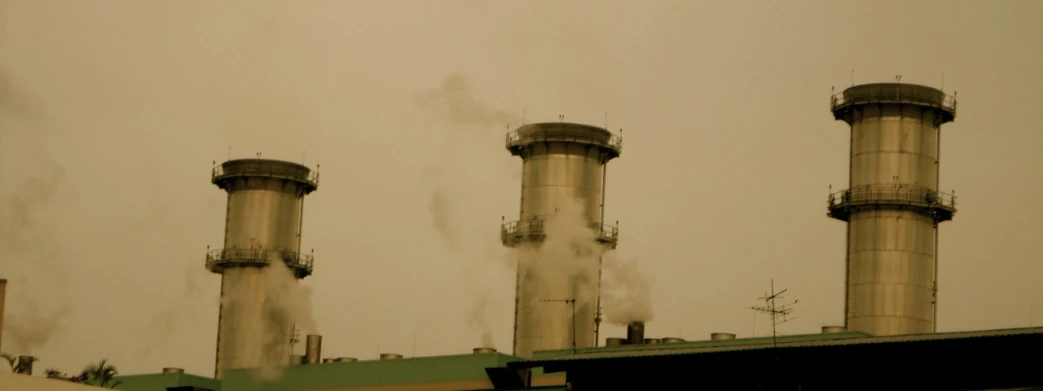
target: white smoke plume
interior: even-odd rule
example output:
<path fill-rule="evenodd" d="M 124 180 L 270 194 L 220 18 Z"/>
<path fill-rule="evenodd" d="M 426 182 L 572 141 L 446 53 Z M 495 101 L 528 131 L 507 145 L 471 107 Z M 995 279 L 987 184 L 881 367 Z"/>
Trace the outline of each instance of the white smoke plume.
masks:
<path fill-rule="evenodd" d="M 618 259 L 614 254 L 607 254 L 603 259 L 603 269 L 604 275 L 601 292 L 605 310 L 605 319 L 608 323 L 624 326 L 632 322 L 648 322 L 653 320 L 653 312 L 651 300 L 651 284 L 648 278 L 637 266 L 636 261 L 626 261 Z"/>
<path fill-rule="evenodd" d="M 5 349 L 14 354 L 33 354 L 35 350 L 50 344 L 64 327 L 64 320 L 72 310 L 66 290 L 67 280 L 59 246 L 52 237 L 57 218 L 53 200 L 65 178 L 65 168 L 48 157 L 41 138 L 50 130 L 45 112 L 32 95 L 6 73 L 0 70 L 0 175 L 0 247 L 0 258 L 5 261 L 0 271 L 9 278 L 7 315 L 4 323 L 6 340 Z M 47 295 L 47 300 L 38 300 L 40 295 Z"/>
<path fill-rule="evenodd" d="M 439 87 L 414 95 L 413 102 L 417 108 L 437 125 L 432 128 L 443 130 L 437 134 L 443 144 L 437 157 L 423 173 L 421 180 L 431 190 L 427 207 L 431 217 L 432 227 L 452 251 L 460 251 L 465 247 L 488 246 L 490 243 L 462 243 L 467 223 L 458 220 L 461 205 L 467 205 L 462 195 L 473 191 L 469 189 L 455 189 L 448 178 L 450 158 L 456 156 L 467 156 L 471 151 L 494 150 L 494 143 L 502 142 L 507 126 L 520 124 L 521 120 L 517 113 L 492 107 L 476 97 L 466 77 L 459 73 L 452 73 L 443 79 Z M 468 326 L 479 333 L 482 346 L 492 347 L 492 325 L 488 319 L 486 307 L 490 298 L 487 290 L 473 292 L 476 301 L 469 315 Z M 482 262 L 491 262 L 495 259 L 486 259 Z"/>
<path fill-rule="evenodd" d="M 244 286 L 226 285 L 222 305 L 241 322 L 239 338 L 234 344 L 242 366 L 257 368 L 252 373 L 258 381 L 277 381 L 281 376 L 282 368 L 289 360 L 292 351 L 289 341 L 294 327 L 301 330 L 302 335 L 318 333 L 311 302 L 311 287 L 302 286 L 282 259 L 281 254 L 272 252 L 269 258 L 269 266 L 259 269 L 240 268 L 230 272 L 246 274 L 238 279 Z M 263 292 L 261 297 L 255 297 L 256 292 Z"/>

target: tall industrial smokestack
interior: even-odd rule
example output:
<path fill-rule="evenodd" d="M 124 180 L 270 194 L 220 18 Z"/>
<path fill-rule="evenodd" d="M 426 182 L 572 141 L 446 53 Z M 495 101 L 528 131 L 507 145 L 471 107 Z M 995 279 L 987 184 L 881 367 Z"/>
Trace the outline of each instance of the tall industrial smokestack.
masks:
<path fill-rule="evenodd" d="M 307 335 L 306 338 L 305 364 L 315 364 L 320 363 L 321 357 L 321 347 L 322 337 L 319 335 Z"/>
<path fill-rule="evenodd" d="M 313 258 L 309 255 L 300 253 L 301 228 L 304 196 L 316 190 L 318 185 L 318 174 L 303 165 L 283 161 L 263 159 L 240 159 L 227 161 L 212 170 L 212 183 L 228 193 L 224 248 L 208 252 L 205 266 L 212 272 L 222 274 L 221 294 L 222 298 L 219 312 L 215 378 L 220 379 L 224 370 L 236 368 L 250 368 L 287 364 L 292 353 L 293 323 L 289 316 L 273 315 L 266 303 L 264 288 L 267 284 L 263 270 L 272 262 L 283 262 L 300 279 L 312 274 Z M 265 329 L 281 329 L 283 335 L 266 335 Z M 223 300 L 231 296 L 236 300 Z"/>
<path fill-rule="evenodd" d="M 832 97 L 831 108 L 835 119 L 844 121 L 850 126 L 850 188 L 829 195 L 828 216 L 847 223 L 845 327 L 849 330 L 879 336 L 931 333 L 936 330 L 937 308 L 937 249 L 938 223 L 951 220 L 956 211 L 954 195 L 939 192 L 940 126 L 956 119 L 956 100 L 937 89 L 913 84 L 878 83 L 853 86 Z"/>
<path fill-rule="evenodd" d="M 644 322 L 631 322 L 627 327 L 627 345 L 636 345 L 644 343 Z"/>
<path fill-rule="evenodd" d="M 529 124 L 507 133 L 506 146 L 511 154 L 522 158 L 523 166 L 520 215 L 518 221 L 504 223 L 501 228 L 501 240 L 505 246 L 533 250 L 538 249 L 545 238 L 544 226 L 571 197 L 583 203 L 584 216 L 595 233 L 596 240 L 607 248 L 615 248 L 618 237 L 618 228 L 604 224 L 604 191 L 607 162 L 621 155 L 621 139 L 605 129 L 587 125 L 558 122 Z M 547 280 L 577 281 L 574 276 L 562 275 L 549 276 L 547 272 L 527 273 L 520 269 L 517 278 L 513 352 L 515 356 L 531 357 L 533 351 L 594 347 L 597 341 L 598 301 L 577 302 L 576 297 L 597 298 L 599 283 L 570 282 L 565 287 Z M 561 306 L 570 304 L 574 307 L 568 316 L 562 316 Z M 589 267 L 593 270 L 600 268 L 600 263 Z"/>
<path fill-rule="evenodd" d="M 7 280 L 3 278 L 0 278 L 0 341 L 2 341 L 3 330 L 4 322 L 4 312 L 5 308 L 6 292 Z"/>

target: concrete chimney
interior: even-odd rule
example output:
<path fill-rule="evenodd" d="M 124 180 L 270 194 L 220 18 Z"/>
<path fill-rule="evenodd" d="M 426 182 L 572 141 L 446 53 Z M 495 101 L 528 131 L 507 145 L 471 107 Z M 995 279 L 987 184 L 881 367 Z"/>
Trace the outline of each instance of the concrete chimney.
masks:
<path fill-rule="evenodd" d="M 631 322 L 627 327 L 627 344 L 632 345 L 638 345 L 643 343 L 644 339 L 644 322 Z"/>
<path fill-rule="evenodd" d="M 321 345 L 322 339 L 321 335 L 307 335 L 306 339 L 305 364 L 318 364 L 321 360 Z"/>
<path fill-rule="evenodd" d="M 2 341 L 2 334 L 4 322 L 4 307 L 6 296 L 6 290 L 7 280 L 3 278 L 0 278 L 0 341 Z"/>
<path fill-rule="evenodd" d="M 380 360 L 392 360 L 401 359 L 403 355 L 391 353 L 383 353 L 381 354 L 380 355 Z"/>
<path fill-rule="evenodd" d="M 181 368 L 167 367 L 166 368 L 162 368 L 162 373 L 168 373 L 183 374 L 185 370 Z"/>
<path fill-rule="evenodd" d="M 846 332 L 846 327 L 842 326 L 823 326 L 822 329 L 822 333 L 825 334 L 842 333 Z"/>
<path fill-rule="evenodd" d="M 724 333 L 718 332 L 716 333 L 712 333 L 711 336 L 711 340 L 715 341 L 720 340 L 732 340 L 736 338 L 736 335 L 731 333 Z"/>

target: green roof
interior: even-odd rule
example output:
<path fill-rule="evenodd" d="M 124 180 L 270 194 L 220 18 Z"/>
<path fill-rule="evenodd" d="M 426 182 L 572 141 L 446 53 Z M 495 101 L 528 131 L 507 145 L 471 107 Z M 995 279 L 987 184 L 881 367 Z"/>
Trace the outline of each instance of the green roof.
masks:
<path fill-rule="evenodd" d="M 794 335 L 787 335 L 774 337 L 761 337 L 720 340 L 689 341 L 685 342 L 629 345 L 580 349 L 574 351 L 570 349 L 566 350 L 540 351 L 534 352 L 532 361 L 539 361 L 570 356 L 583 356 L 595 353 L 618 353 L 625 356 L 625 352 L 648 351 L 666 351 L 674 349 L 692 349 L 761 346 L 772 345 L 773 343 L 782 344 L 804 343 L 809 342 L 835 340 L 863 338 L 868 338 L 872 335 L 859 332 L 843 332 L 841 333 L 825 333 Z"/>
<path fill-rule="evenodd" d="M 295 365 L 284 367 L 279 379 L 273 382 L 265 382 L 253 377 L 255 369 L 240 369 L 226 371 L 223 378 L 223 387 L 227 390 L 285 391 L 414 384 L 484 380 L 490 379 L 484 368 L 497 367 L 505 367 L 507 363 L 519 360 L 521 358 L 497 353 L 492 354 L 475 354 L 364 361 Z"/>
<path fill-rule="evenodd" d="M 123 382 L 114 389 L 129 391 L 166 391 L 168 387 L 187 386 L 193 386 L 217 391 L 221 391 L 221 382 L 211 378 L 182 373 L 159 373 L 155 374 L 150 374 L 119 376 L 116 379 Z"/>

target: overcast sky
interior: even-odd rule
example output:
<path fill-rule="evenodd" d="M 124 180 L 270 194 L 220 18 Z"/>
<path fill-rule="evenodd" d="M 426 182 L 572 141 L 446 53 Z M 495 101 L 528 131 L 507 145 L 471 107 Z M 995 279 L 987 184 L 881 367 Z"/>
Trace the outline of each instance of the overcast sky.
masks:
<path fill-rule="evenodd" d="M 39 366 L 77 371 L 89 362 L 106 357 L 124 373 L 156 372 L 166 365 L 209 376 L 213 372 L 220 277 L 204 270 L 204 251 L 222 246 L 226 196 L 209 182 L 212 162 L 257 155 L 321 165 L 321 186 L 306 199 L 302 246 L 315 251 L 315 274 L 307 279 L 326 355 L 375 359 L 380 352 L 423 355 L 466 353 L 479 344 L 479 333 L 467 325 L 472 308 L 485 299 L 497 349 L 510 353 L 514 285 L 498 239 L 501 216 L 517 219 L 521 162 L 502 147 L 508 123 L 463 123 L 418 105 L 417 95 L 440 88 L 446 80 L 463 81 L 474 107 L 510 112 L 531 121 L 567 120 L 624 129 L 624 152 L 608 166 L 606 218 L 620 223 L 619 257 L 636 260 L 651 279 L 655 314 L 646 335 L 706 339 L 713 332 L 770 334 L 768 319 L 749 310 L 774 280 L 796 304 L 797 319 L 780 326 L 780 333 L 815 333 L 822 325 L 843 323 L 845 224 L 825 217 L 828 191 L 848 184 L 848 129 L 829 113 L 830 87 L 895 80 L 934 86 L 959 95 L 958 119 L 942 128 L 941 186 L 957 192 L 959 213 L 941 227 L 939 332 L 1043 325 L 1043 120 L 1043 1 L 642 1 L 148 1 L 0 0 L 0 251 L 0 276 L 10 279 L 3 351 L 40 356 Z M 436 232 L 428 206 L 435 188 L 445 188 L 460 246 L 455 250 Z M 607 324 L 601 337 L 623 335 L 623 328 Z M 16 341 L 12 327 L 37 324 Z"/>

